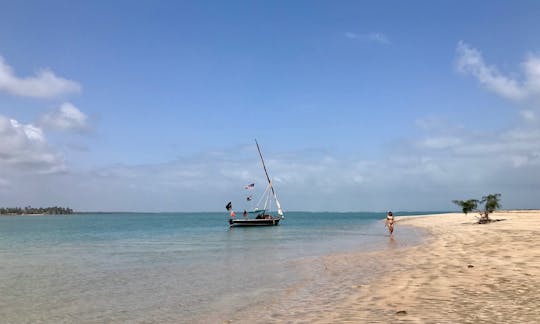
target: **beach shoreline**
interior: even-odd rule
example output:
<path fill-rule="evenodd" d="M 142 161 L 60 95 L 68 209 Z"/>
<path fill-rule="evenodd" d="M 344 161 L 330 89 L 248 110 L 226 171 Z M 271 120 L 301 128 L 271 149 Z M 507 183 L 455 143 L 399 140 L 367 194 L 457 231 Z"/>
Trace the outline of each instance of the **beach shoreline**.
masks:
<path fill-rule="evenodd" d="M 396 230 L 386 249 L 381 251 L 335 254 L 318 258 L 305 264 L 304 272 L 307 284 L 311 289 L 305 290 L 306 286 L 290 287 L 279 302 L 258 308 L 253 312 L 243 313 L 223 321 L 233 323 L 247 323 L 253 320 L 266 323 L 488 323 L 536 323 L 540 314 L 540 249 L 537 245 L 540 229 L 540 210 L 513 210 L 493 213 L 491 218 L 504 220 L 487 224 L 476 224 L 475 214 L 454 213 L 431 215 L 397 217 Z M 393 246 L 393 241 L 400 241 L 400 232 L 406 227 L 429 232 L 422 244 L 410 247 Z"/>
<path fill-rule="evenodd" d="M 116 230 L 109 232 L 112 241 L 101 235 L 96 241 L 81 242 L 79 236 L 69 236 L 61 243 L 27 245 L 26 241 L 6 240 L 16 245 L 5 245 L 2 291 L 7 292 L 0 299 L 2 317 L 13 323 L 33 321 L 54 322 L 71 317 L 87 323 L 110 322 L 217 323 L 535 323 L 540 316 L 537 306 L 540 302 L 540 251 L 536 245 L 540 231 L 540 210 L 496 212 L 492 217 L 503 221 L 480 225 L 475 223 L 477 214 L 464 215 L 459 213 L 397 217 L 394 235 L 390 237 L 384 227 L 383 219 L 374 219 L 370 226 L 348 231 L 356 245 L 346 245 L 350 250 L 335 249 L 327 254 L 277 259 L 271 269 L 266 258 L 258 259 L 263 268 L 232 260 L 233 254 L 223 257 L 231 264 L 240 266 L 231 269 L 229 263 L 217 262 L 222 268 L 187 268 L 176 262 L 183 247 L 179 237 L 168 235 L 176 233 L 175 229 L 162 233 L 159 226 L 153 230 L 159 239 L 153 242 L 142 235 L 134 241 L 132 232 L 122 232 L 125 237 L 119 241 Z M 165 221 L 183 223 L 181 218 L 168 215 L 156 222 L 155 217 L 139 216 L 113 218 L 99 215 L 101 230 L 93 232 L 81 231 L 85 235 L 100 234 L 114 222 L 131 223 L 137 218 L 147 231 L 149 223 L 157 226 Z M 203 280 L 216 277 L 224 284 L 216 294 L 217 298 L 209 300 Z M 242 241 L 253 234 L 260 241 L 264 232 L 241 231 L 225 236 Z M 63 228 L 65 233 L 71 233 L 72 222 L 50 224 L 52 238 L 57 239 L 57 227 Z M 185 282 L 196 284 L 189 294 L 196 294 L 198 304 L 187 304 Z M 95 219 L 83 217 L 74 219 L 83 222 L 75 228 L 85 228 L 84 224 L 96 224 Z M 320 238 L 321 244 L 335 245 L 334 235 Z M 30 237 L 27 221 L 18 226 Z M 266 231 L 267 239 L 273 239 L 277 231 Z M 314 249 L 313 241 L 306 241 L 304 247 Z M 139 262 L 151 258 L 158 263 Z M 250 286 L 245 282 L 246 278 L 254 279 Z M 33 228 L 42 234 L 42 225 Z M 296 243 L 288 248 L 299 249 Z M 241 282 L 232 280 L 240 276 Z"/>
<path fill-rule="evenodd" d="M 540 210 L 513 210 L 493 213 L 492 218 L 504 220 L 488 224 L 475 224 L 475 214 L 466 215 L 457 213 L 433 215 L 398 217 L 395 236 L 399 237 L 399 227 L 404 225 L 418 227 L 429 231 L 433 236 L 420 246 L 398 251 L 387 250 L 388 258 L 380 261 L 394 264 L 381 278 L 364 286 L 333 311 L 321 316 L 316 322 L 443 323 L 536 323 L 540 315 L 539 305 L 540 301 L 540 249 L 537 244 L 540 231 Z"/>

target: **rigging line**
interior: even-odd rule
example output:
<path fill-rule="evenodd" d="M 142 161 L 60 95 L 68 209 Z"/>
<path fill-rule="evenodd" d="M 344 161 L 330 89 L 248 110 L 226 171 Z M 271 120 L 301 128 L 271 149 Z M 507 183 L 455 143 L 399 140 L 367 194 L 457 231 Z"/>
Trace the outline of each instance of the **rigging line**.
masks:
<path fill-rule="evenodd" d="M 270 192 L 267 196 L 266 194 L 266 198 L 264 206 L 264 210 L 267 210 L 268 206 L 268 202 L 270 197 Z"/>
<path fill-rule="evenodd" d="M 267 196 L 268 187 L 267 185 L 263 194 L 262 194 L 258 202 L 257 203 L 257 207 L 261 205 L 262 200 Z"/>

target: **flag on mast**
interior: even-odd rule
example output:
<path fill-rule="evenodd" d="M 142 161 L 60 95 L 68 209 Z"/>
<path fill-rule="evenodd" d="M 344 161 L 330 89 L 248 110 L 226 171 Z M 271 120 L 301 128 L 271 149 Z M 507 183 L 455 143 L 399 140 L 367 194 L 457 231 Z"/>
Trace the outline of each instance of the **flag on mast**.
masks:
<path fill-rule="evenodd" d="M 244 188 L 249 190 L 254 188 L 254 185 L 256 184 L 252 183 L 247 185 L 244 187 Z"/>

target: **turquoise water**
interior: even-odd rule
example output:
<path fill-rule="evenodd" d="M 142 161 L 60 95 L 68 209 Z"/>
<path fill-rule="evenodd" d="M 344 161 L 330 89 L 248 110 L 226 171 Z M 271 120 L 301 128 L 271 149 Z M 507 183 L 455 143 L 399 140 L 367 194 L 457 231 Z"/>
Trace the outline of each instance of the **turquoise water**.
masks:
<path fill-rule="evenodd" d="M 293 260 L 355 250 L 371 250 L 383 248 L 389 239 L 380 220 L 384 218 L 384 213 L 316 213 L 290 212 L 279 226 L 250 228 L 229 228 L 226 215 L 222 213 L 138 213 L 86 214 L 62 216 L 0 216 L 0 317 L 9 322 L 125 322 L 203 322 L 210 316 L 242 309 L 294 283 L 298 278 L 289 264 Z M 408 238 L 402 242 L 413 244 L 419 240 L 410 230 L 398 228 L 396 235 Z"/>

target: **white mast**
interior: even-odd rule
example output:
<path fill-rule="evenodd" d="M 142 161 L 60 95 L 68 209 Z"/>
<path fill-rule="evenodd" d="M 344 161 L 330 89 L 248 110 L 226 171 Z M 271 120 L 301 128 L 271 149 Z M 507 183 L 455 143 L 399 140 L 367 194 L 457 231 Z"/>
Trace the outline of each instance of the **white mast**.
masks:
<path fill-rule="evenodd" d="M 274 189 L 272 185 L 272 182 L 269 177 L 265 164 L 260 148 L 256 139 L 255 138 L 256 145 L 262 162 L 263 166 L 269 185 L 270 189 L 271 188 L 274 199 L 276 203 L 276 205 L 278 209 L 278 215 L 283 218 L 283 213 L 282 209 L 278 200 Z"/>

